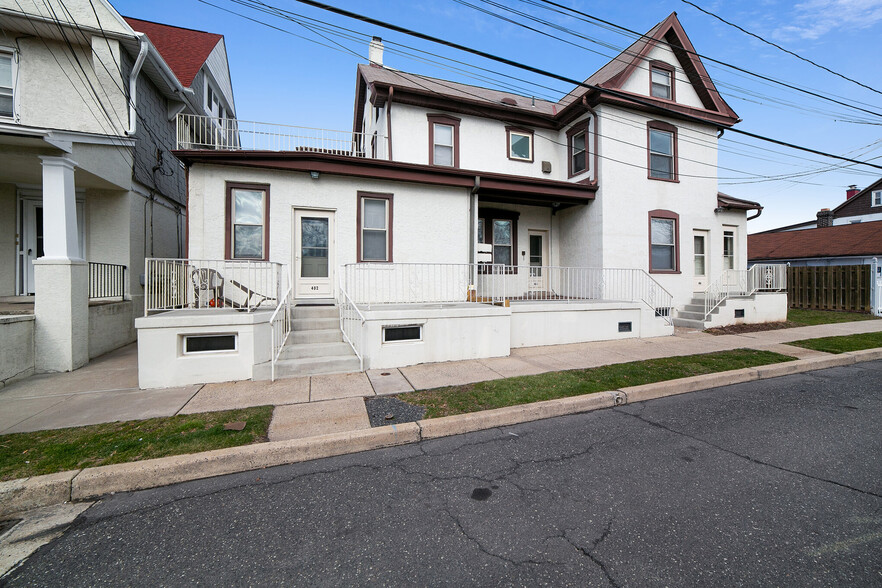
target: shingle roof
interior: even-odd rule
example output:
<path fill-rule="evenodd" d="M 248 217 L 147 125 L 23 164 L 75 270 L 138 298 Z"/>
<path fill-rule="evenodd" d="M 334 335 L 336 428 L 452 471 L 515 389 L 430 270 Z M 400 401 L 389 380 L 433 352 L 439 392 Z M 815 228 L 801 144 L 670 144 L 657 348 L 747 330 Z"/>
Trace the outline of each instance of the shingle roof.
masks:
<path fill-rule="evenodd" d="M 882 255 L 882 221 L 874 221 L 828 227 L 772 233 L 761 233 L 748 236 L 748 257 L 751 261 L 766 260 L 826 257 Z"/>
<path fill-rule="evenodd" d="M 516 105 L 506 105 L 513 109 L 522 110 L 538 114 L 553 115 L 556 111 L 555 103 L 537 98 L 528 97 L 520 96 L 516 94 L 423 76 L 418 74 L 400 71 L 376 65 L 360 64 L 357 69 L 368 84 L 377 83 L 386 84 L 401 88 L 407 88 L 418 93 L 438 94 L 462 100 L 482 103 L 489 102 L 499 105 L 503 105 L 503 98 L 514 100 Z"/>
<path fill-rule="evenodd" d="M 128 17 L 124 17 L 127 23 L 136 31 L 146 34 L 183 86 L 190 87 L 195 77 L 204 63 L 222 37 L 222 35 L 141 20 Z"/>

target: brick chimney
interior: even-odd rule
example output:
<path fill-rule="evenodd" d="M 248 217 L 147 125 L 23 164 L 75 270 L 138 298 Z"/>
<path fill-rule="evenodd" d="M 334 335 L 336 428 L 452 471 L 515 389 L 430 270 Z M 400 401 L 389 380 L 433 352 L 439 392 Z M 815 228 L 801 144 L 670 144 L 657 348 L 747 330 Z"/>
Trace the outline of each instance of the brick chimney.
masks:
<path fill-rule="evenodd" d="M 850 185 L 847 190 L 846 193 L 846 200 L 849 200 L 860 192 L 860 189 L 855 185 Z"/>
<path fill-rule="evenodd" d="M 381 66 L 383 65 L 383 54 L 384 48 L 382 40 L 380 37 L 374 36 L 369 45 L 369 63 Z"/>
<path fill-rule="evenodd" d="M 828 227 L 833 226 L 833 212 L 828 208 L 822 208 L 817 214 L 817 228 Z"/>

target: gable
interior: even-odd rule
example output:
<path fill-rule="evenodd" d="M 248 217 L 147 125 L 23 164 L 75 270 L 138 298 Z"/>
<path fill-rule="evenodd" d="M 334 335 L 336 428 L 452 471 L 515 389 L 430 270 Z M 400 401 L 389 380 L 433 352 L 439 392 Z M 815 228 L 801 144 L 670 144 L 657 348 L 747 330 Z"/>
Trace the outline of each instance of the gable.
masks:
<path fill-rule="evenodd" d="M 842 203 L 833 210 L 834 218 L 838 218 L 865 215 L 869 214 L 882 213 L 882 207 L 872 207 L 872 191 L 882 190 L 882 179 L 875 182 L 851 198 Z"/>
<path fill-rule="evenodd" d="M 704 104 L 693 86 L 677 56 L 666 42 L 660 42 L 650 49 L 643 62 L 632 70 L 631 74 L 621 85 L 622 90 L 650 97 L 650 67 L 653 62 L 658 62 L 674 67 L 674 75 L 673 90 L 675 102 L 696 108 L 705 108 Z"/>
<path fill-rule="evenodd" d="M 146 34 L 152 43 L 183 86 L 190 87 L 195 77 L 214 49 L 223 38 L 221 35 L 125 17 L 126 22 L 136 31 Z"/>

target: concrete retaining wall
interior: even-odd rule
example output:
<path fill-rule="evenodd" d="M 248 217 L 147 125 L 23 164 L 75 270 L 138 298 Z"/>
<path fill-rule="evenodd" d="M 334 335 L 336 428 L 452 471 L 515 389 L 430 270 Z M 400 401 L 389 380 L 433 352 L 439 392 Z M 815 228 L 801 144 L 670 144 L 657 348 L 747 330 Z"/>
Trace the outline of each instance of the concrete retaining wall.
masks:
<path fill-rule="evenodd" d="M 9 316 L 0 316 L 0 387 L 19 379 L 27 377 L 34 373 L 35 363 L 35 354 L 34 331 L 35 319 L 34 315 L 11 315 Z"/>
<path fill-rule="evenodd" d="M 748 324 L 786 321 L 788 308 L 787 293 L 770 293 L 757 293 L 749 297 L 736 297 L 728 299 L 721 304 L 717 313 L 711 315 L 708 328 L 739 324 Z M 735 310 L 744 310 L 744 318 L 735 318 Z"/>
<path fill-rule="evenodd" d="M 89 305 L 89 358 L 91 359 L 135 341 L 136 337 L 133 318 L 133 305 L 131 301 L 122 301 L 103 304 Z"/>

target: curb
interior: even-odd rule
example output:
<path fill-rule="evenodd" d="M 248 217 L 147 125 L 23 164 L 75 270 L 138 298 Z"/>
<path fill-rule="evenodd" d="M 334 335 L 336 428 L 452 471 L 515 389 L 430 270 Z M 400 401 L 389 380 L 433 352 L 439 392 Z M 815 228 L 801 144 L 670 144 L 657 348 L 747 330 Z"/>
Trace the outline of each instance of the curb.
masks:
<path fill-rule="evenodd" d="M 92 499 L 111 493 L 146 489 L 188 481 L 394 446 L 561 416 L 581 413 L 723 386 L 882 359 L 882 348 L 878 348 L 703 375 L 577 396 L 421 421 L 285 441 L 271 442 L 183 455 L 83 469 L 0 482 L 0 517 L 31 509 L 65 502 Z"/>

